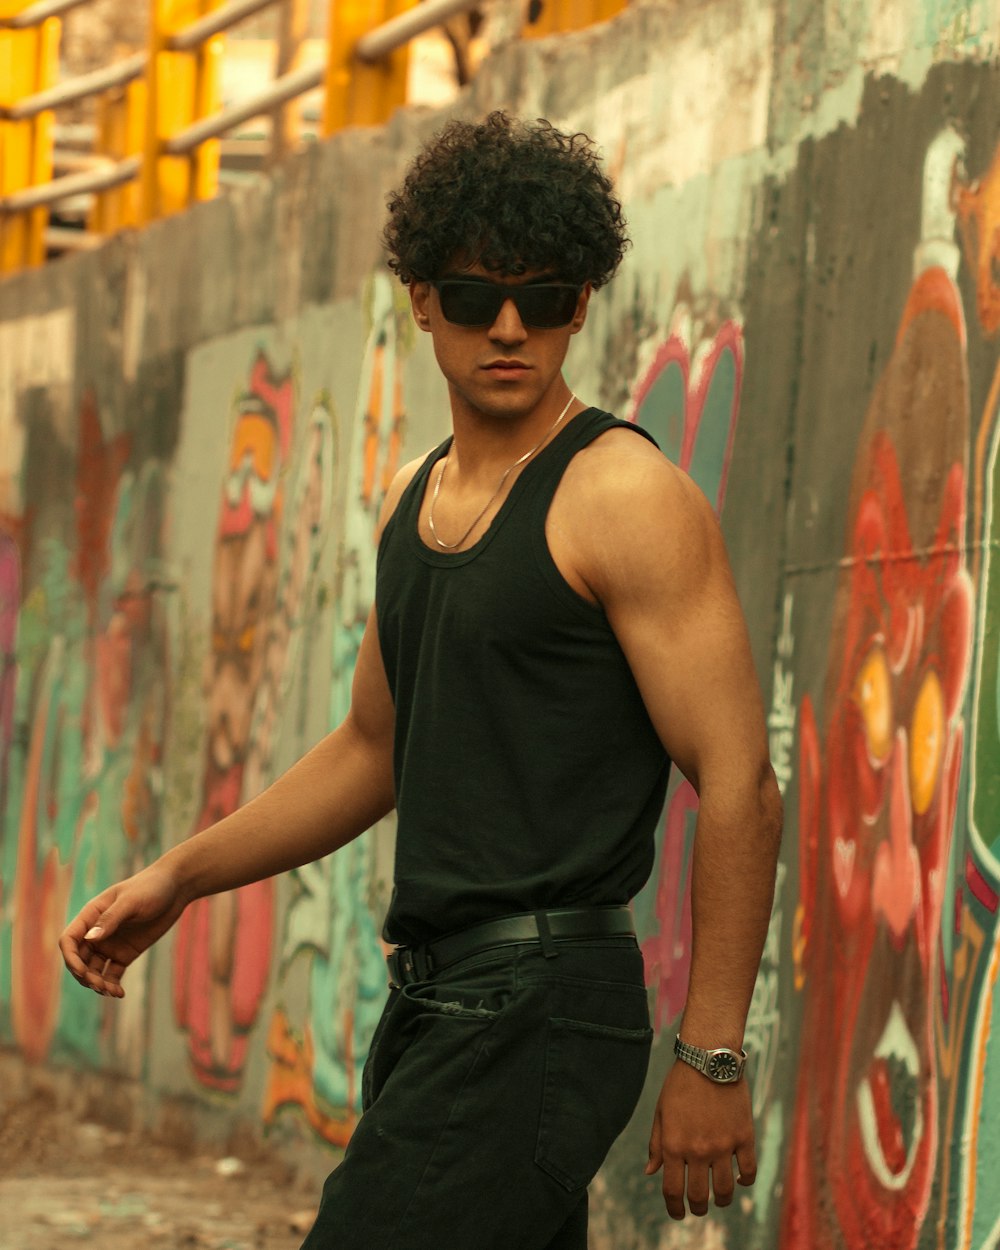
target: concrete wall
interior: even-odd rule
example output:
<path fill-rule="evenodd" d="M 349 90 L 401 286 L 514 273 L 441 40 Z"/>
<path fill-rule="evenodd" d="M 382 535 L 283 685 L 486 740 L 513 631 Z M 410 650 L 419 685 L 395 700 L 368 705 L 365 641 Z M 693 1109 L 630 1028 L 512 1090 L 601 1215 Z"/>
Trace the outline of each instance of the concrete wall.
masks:
<path fill-rule="evenodd" d="M 620 183 L 636 243 L 617 281 L 598 296 L 566 370 L 580 396 L 647 424 L 720 509 L 766 695 L 773 759 L 786 796 L 787 831 L 774 909 L 747 1034 L 762 1163 L 755 1191 L 703 1222 L 670 1225 L 643 1166 L 650 1115 L 682 1004 L 691 946 L 686 890 L 696 798 L 685 784 L 669 795 L 653 877 L 636 903 L 658 1039 L 642 1107 L 593 1188 L 595 1247 L 994 1250 L 1000 1238 L 1000 1057 L 999 1053 L 1000 723 L 996 637 L 1000 608 L 994 509 L 1000 393 L 1000 3 L 996 0 L 705 0 L 698 4 L 637 4 L 615 23 L 567 39 L 510 48 L 490 63 L 457 108 L 471 117 L 499 105 L 594 133 Z M 96 890 L 252 796 L 340 718 L 372 585 L 372 524 L 388 475 L 447 432 L 447 405 L 426 338 L 414 334 L 403 292 L 382 267 L 375 234 L 385 192 L 440 116 L 408 114 L 378 132 L 346 134 L 290 163 L 272 182 L 0 287 L 0 1040 L 28 1062 L 114 1074 L 217 1120 L 250 1119 L 281 1148 L 332 1165 L 357 1116 L 361 1067 L 385 988 L 377 936 L 392 866 L 389 822 L 328 862 L 195 908 L 135 972 L 122 1005 L 76 991 L 53 951 L 63 920 Z"/>

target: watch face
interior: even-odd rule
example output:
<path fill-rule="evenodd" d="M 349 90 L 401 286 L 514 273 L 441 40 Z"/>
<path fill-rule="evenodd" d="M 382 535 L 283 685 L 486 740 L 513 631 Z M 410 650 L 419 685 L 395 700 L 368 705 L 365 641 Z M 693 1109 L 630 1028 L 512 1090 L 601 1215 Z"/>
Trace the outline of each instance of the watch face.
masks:
<path fill-rule="evenodd" d="M 713 1054 L 709 1059 L 707 1069 L 707 1075 L 717 1082 L 731 1082 L 737 1079 L 739 1067 L 737 1057 L 730 1053 Z"/>

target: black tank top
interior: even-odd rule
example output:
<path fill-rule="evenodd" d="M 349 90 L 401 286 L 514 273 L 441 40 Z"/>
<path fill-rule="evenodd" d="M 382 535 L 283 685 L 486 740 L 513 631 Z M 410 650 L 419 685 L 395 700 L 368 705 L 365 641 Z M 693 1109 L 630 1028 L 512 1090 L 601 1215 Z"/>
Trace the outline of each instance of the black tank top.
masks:
<path fill-rule="evenodd" d="M 386 940 L 407 944 L 506 914 L 545 908 L 625 903 L 643 886 L 653 866 L 655 826 L 664 800 L 670 764 L 606 614 L 571 589 L 552 559 L 545 536 L 546 515 L 564 470 L 575 453 L 612 427 L 646 432 L 594 408 L 580 413 L 525 467 L 484 536 L 461 554 L 433 551 L 419 538 L 418 518 L 429 474 L 450 446 L 450 438 L 430 453 L 407 487 L 380 540 L 375 598 L 381 651 L 395 706 L 394 766 L 398 821 L 393 895 L 384 929 Z"/>

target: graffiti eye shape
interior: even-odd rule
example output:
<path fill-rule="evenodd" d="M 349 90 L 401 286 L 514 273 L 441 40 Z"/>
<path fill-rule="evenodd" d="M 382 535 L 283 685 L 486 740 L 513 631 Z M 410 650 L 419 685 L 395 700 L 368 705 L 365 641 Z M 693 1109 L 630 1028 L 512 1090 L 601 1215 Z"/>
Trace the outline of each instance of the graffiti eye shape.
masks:
<path fill-rule="evenodd" d="M 860 711 L 864 725 L 869 753 L 876 762 L 882 763 L 887 759 L 891 749 L 893 737 L 892 726 L 893 709 L 889 670 L 884 652 L 881 647 L 875 647 L 867 655 L 855 680 L 853 698 Z"/>
<path fill-rule="evenodd" d="M 924 677 L 916 702 L 911 725 L 909 759 L 911 800 L 914 812 L 921 815 L 927 811 L 934 796 L 944 744 L 944 705 L 940 681 L 935 671 L 931 670 Z"/>

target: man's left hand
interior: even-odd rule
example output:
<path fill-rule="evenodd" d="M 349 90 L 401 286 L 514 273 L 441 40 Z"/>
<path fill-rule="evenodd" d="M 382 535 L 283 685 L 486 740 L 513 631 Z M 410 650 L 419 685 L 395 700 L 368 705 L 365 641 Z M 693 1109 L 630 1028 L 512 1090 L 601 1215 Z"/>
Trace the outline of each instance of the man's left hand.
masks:
<path fill-rule="evenodd" d="M 734 1196 L 733 1156 L 737 1159 L 739 1184 L 752 1186 L 756 1175 L 755 1141 L 749 1087 L 745 1079 L 731 1085 L 716 1084 L 683 1062 L 676 1062 L 666 1077 L 656 1106 L 649 1147 L 649 1159 L 645 1171 L 648 1176 L 663 1168 L 662 1190 L 668 1215 L 677 1220 L 685 1218 L 685 1188 L 688 1206 L 693 1215 L 706 1215 L 709 1203 L 710 1185 L 717 1207 L 729 1206 Z"/>

